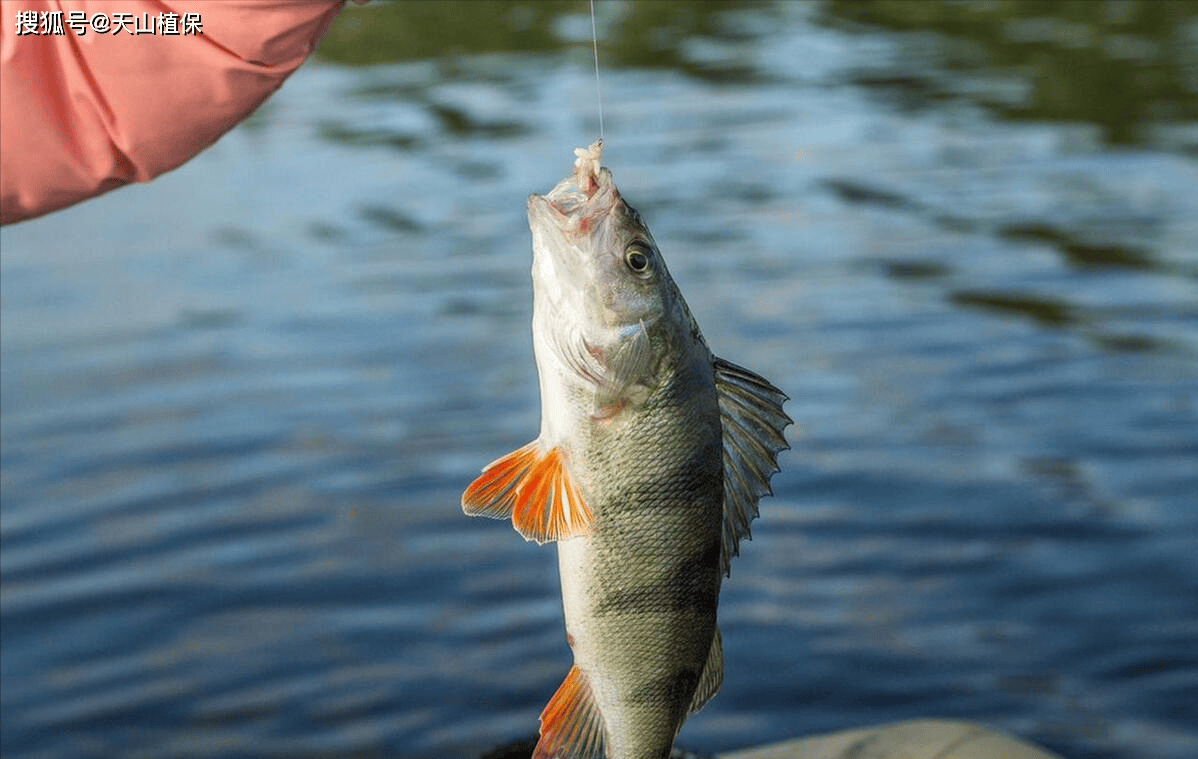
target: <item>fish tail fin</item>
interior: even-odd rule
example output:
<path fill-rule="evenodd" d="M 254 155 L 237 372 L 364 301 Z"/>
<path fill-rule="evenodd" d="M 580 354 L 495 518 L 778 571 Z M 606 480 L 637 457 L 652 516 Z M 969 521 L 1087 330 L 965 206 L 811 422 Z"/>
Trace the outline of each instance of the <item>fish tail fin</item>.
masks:
<path fill-rule="evenodd" d="M 575 663 L 540 715 L 540 738 L 532 755 L 532 759 L 556 759 L 560 757 L 570 757 L 574 759 L 602 759 L 604 755 L 604 724 L 586 676 Z"/>
<path fill-rule="evenodd" d="M 462 495 L 462 509 L 468 515 L 495 518 L 511 518 L 515 528 L 524 538 L 541 543 L 565 539 L 586 533 L 591 521 L 591 511 L 565 468 L 562 450 L 558 446 L 542 453 L 536 440 L 487 465 Z"/>

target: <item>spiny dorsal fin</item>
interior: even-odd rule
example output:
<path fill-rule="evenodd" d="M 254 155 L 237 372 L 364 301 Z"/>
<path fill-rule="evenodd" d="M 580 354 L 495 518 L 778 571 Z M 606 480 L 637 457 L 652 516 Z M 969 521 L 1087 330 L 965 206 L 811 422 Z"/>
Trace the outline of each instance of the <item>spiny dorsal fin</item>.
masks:
<path fill-rule="evenodd" d="M 542 453 L 536 440 L 487 465 L 462 495 L 462 509 L 467 514 L 501 519 L 510 517 L 516 530 L 527 539 L 541 543 L 564 539 L 585 533 L 590 525 L 591 513 L 582 496 L 563 465 L 563 457 L 560 447 Z"/>
<path fill-rule="evenodd" d="M 571 668 L 565 679 L 548 703 L 541 714 L 540 738 L 532 755 L 532 759 L 555 759 L 559 757 L 570 757 L 574 759 L 603 759 L 604 727 L 602 715 L 595 703 L 591 689 L 585 675 L 575 663 Z"/>
<path fill-rule="evenodd" d="M 688 711 L 692 713 L 697 711 L 705 705 L 716 693 L 722 684 L 723 674 L 723 659 L 721 635 L 718 626 L 714 632 L 713 640 L 706 663 Z"/>
<path fill-rule="evenodd" d="M 793 421 L 782 411 L 787 396 L 759 375 L 723 359 L 714 358 L 715 378 L 723 435 L 724 485 L 724 508 L 721 562 L 721 570 L 725 575 L 730 574 L 730 561 L 738 552 L 740 539 L 750 536 L 749 523 L 758 516 L 757 503 L 761 496 L 772 493 L 769 483 L 770 478 L 778 469 L 776 458 L 780 451 L 788 448 L 783 431 Z"/>

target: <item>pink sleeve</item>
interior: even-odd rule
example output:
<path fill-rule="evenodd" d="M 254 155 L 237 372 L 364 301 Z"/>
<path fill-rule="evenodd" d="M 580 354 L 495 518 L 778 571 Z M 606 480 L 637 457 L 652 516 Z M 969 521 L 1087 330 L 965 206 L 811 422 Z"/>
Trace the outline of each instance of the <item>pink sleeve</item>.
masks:
<path fill-rule="evenodd" d="M 342 7 L 341 0 L 23 0 L 2 5 L 0 23 L 0 224 L 19 221 L 60 209 L 127 183 L 145 181 L 184 163 L 228 131 L 276 90 L 314 48 Z M 181 33 L 184 14 L 198 14 L 203 34 L 130 34 L 114 25 L 102 34 L 89 25 L 81 35 L 67 23 L 83 14 L 90 23 L 99 14 L 128 21 L 128 27 L 152 28 L 161 14 L 178 14 Z M 19 12 L 36 12 L 40 33 L 42 12 L 61 13 L 63 34 L 29 34 L 27 22 L 18 30 Z"/>

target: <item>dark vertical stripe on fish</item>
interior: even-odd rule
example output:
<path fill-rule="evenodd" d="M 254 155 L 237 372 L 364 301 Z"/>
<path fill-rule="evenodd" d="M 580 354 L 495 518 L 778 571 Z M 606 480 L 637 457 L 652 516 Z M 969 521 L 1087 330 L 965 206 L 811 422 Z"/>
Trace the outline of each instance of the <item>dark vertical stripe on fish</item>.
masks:
<path fill-rule="evenodd" d="M 712 469 L 713 462 L 721 462 L 719 454 L 707 449 L 697 448 L 689 452 L 689 457 L 679 462 L 670 462 L 670 468 L 623 484 L 610 500 L 604 504 L 604 512 L 613 516 L 635 511 L 641 511 L 649 507 L 660 509 L 664 507 L 684 509 L 712 503 L 713 498 L 722 498 L 722 471 Z"/>
<path fill-rule="evenodd" d="M 678 562 L 674 571 L 668 578 L 648 584 L 619 589 L 604 595 L 593 610 L 598 615 L 649 613 L 669 614 L 683 612 L 714 618 L 718 603 L 719 568 L 720 543 L 711 540 L 708 546 Z"/>
<path fill-rule="evenodd" d="M 629 693 L 628 703 L 657 705 L 668 704 L 678 705 L 683 711 L 689 703 L 698 684 L 700 676 L 699 670 L 692 668 L 681 668 L 671 673 L 649 681 Z"/>

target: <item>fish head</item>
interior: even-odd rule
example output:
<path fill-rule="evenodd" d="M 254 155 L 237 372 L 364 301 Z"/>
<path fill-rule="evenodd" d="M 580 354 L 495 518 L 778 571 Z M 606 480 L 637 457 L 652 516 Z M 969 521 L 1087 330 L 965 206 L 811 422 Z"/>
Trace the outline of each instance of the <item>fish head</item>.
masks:
<path fill-rule="evenodd" d="M 608 169 L 599 164 L 602 146 L 601 140 L 587 148 L 576 150 L 575 170 L 547 194 L 529 196 L 528 213 L 533 240 L 534 333 L 562 362 L 586 378 L 620 388 L 651 384 L 661 356 L 676 330 L 669 329 L 683 317 L 693 323 L 653 239 L 640 214 L 623 200 Z"/>
<path fill-rule="evenodd" d="M 600 166 L 601 141 L 586 149 L 578 149 L 574 172 L 547 194 L 529 196 L 528 211 L 534 251 L 533 278 L 539 305 L 546 307 L 554 319 L 579 322 L 584 332 L 598 338 L 602 332 L 655 321 L 662 314 L 669 275 L 663 268 L 655 242 L 639 214 L 623 200 L 607 168 Z"/>

